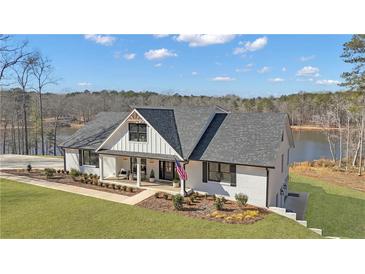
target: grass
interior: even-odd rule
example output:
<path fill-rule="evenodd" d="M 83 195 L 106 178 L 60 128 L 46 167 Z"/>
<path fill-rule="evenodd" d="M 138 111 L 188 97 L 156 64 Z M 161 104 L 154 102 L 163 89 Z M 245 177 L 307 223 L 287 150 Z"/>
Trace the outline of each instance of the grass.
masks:
<path fill-rule="evenodd" d="M 309 227 L 313 227 L 322 228 L 324 236 L 335 236 L 349 238 L 365 238 L 365 193 L 345 187 L 332 184 L 323 180 L 311 178 L 291 173 L 289 188 L 292 191 L 305 192 L 309 192 L 308 206 L 306 214 L 306 218 Z"/>
<path fill-rule="evenodd" d="M 1 238 L 319 238 L 319 236 L 293 221 L 275 214 L 271 214 L 259 222 L 249 225 L 233 225 L 191 218 L 171 213 L 163 213 L 134 206 L 125 205 L 50 189 L 25 184 L 7 180 L 0 179 L 1 205 L 1 215 L 0 234 Z"/>

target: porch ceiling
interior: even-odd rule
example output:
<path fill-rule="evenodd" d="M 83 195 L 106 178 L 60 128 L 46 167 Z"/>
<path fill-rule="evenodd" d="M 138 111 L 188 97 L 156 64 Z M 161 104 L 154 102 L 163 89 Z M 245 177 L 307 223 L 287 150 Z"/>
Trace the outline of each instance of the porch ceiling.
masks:
<path fill-rule="evenodd" d="M 153 159 L 166 160 L 171 161 L 175 161 L 175 156 L 171 155 L 159 154 L 149 153 L 137 152 L 127 151 L 107 150 L 99 150 L 98 153 L 104 155 L 124 156 L 131 157 L 136 157 Z"/>

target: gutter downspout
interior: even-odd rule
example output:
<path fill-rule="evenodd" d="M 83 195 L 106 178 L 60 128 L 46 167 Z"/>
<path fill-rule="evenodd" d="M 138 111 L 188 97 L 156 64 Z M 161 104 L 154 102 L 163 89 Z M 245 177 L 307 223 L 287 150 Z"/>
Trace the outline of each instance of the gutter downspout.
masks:
<path fill-rule="evenodd" d="M 269 168 L 266 168 L 266 177 L 267 175 L 266 184 L 266 207 L 269 207 L 269 203 L 268 199 L 269 193 Z"/>

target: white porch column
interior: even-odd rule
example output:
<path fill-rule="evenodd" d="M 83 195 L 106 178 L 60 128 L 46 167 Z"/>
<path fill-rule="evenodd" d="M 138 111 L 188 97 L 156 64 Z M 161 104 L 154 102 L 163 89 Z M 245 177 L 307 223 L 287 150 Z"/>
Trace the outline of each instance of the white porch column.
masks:
<path fill-rule="evenodd" d="M 136 163 L 137 171 L 137 187 L 140 187 L 141 185 L 141 158 L 137 158 L 137 165 Z"/>
<path fill-rule="evenodd" d="M 103 163 L 103 156 L 99 154 L 99 164 L 100 176 L 100 180 L 103 180 L 104 179 L 103 168 L 104 170 Z"/>
<path fill-rule="evenodd" d="M 180 194 L 183 196 L 185 196 L 184 187 L 185 181 L 181 179 L 180 180 Z"/>

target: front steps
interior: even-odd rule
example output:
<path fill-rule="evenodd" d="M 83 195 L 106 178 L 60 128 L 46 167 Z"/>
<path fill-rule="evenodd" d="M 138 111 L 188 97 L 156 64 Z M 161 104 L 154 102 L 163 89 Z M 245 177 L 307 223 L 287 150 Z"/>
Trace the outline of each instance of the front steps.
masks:
<path fill-rule="evenodd" d="M 286 212 L 286 210 L 285 208 L 275 207 L 269 207 L 269 210 L 277 214 L 288 218 L 294 220 L 298 223 L 306 227 L 307 227 L 307 221 L 303 220 L 297 220 L 296 217 L 296 213 L 292 212 Z M 312 231 L 322 236 L 322 229 L 314 228 L 308 228 Z"/>

